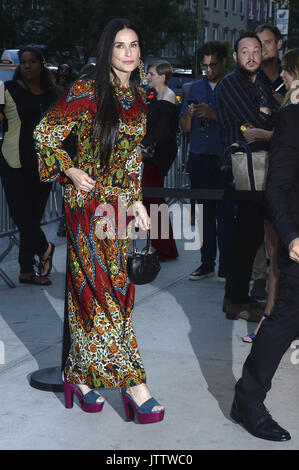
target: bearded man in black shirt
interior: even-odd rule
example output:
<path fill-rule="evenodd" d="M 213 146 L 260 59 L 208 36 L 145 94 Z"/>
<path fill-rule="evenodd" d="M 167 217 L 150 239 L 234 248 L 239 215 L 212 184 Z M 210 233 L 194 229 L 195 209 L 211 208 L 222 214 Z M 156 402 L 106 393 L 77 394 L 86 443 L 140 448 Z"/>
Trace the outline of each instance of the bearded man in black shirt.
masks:
<path fill-rule="evenodd" d="M 234 59 L 236 63 L 236 68 L 222 79 L 217 88 L 217 106 L 219 122 L 222 128 L 223 141 L 226 148 L 237 141 L 245 141 L 241 126 L 249 123 L 253 128 L 262 129 L 270 136 L 274 123 L 275 113 L 279 107 L 278 101 L 274 99 L 270 89 L 265 85 L 260 77 L 259 73 L 262 62 L 262 45 L 260 40 L 252 31 L 244 34 L 235 43 Z M 253 264 L 256 253 L 264 238 L 264 220 L 265 214 L 263 205 L 252 201 L 238 201 L 236 205 L 236 223 L 232 241 L 230 260 L 226 281 L 225 297 L 223 304 L 223 309 L 228 319 L 235 319 L 242 318 L 248 321 L 259 322 L 263 315 L 265 304 L 252 300 L 248 295 L 249 285 L 251 277 Z"/>

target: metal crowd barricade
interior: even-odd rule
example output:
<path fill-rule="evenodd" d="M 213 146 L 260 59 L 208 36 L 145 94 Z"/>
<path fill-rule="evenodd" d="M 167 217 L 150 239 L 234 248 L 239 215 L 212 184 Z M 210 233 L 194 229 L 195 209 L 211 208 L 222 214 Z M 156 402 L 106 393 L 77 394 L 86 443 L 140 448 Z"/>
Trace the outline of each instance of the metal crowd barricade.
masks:
<path fill-rule="evenodd" d="M 0 182 L 0 239 L 4 238 L 8 240 L 8 245 L 0 254 L 0 263 L 5 259 L 15 245 L 19 246 L 19 241 L 17 237 L 18 230 L 10 216 L 4 190 Z M 45 211 L 40 225 L 45 225 L 60 220 L 62 213 L 62 205 L 63 187 L 59 184 L 54 183 L 52 187 Z M 0 277 L 6 282 L 9 287 L 15 287 L 15 285 L 2 268 L 0 268 Z"/>
<path fill-rule="evenodd" d="M 189 174 L 187 170 L 188 147 L 189 147 L 188 137 L 189 135 L 181 131 L 179 131 L 177 136 L 178 150 L 176 158 L 173 163 L 164 181 L 164 188 L 184 188 L 186 189 L 190 187 L 190 181 Z M 167 200 L 168 205 L 169 205 L 175 202 L 174 198 Z"/>

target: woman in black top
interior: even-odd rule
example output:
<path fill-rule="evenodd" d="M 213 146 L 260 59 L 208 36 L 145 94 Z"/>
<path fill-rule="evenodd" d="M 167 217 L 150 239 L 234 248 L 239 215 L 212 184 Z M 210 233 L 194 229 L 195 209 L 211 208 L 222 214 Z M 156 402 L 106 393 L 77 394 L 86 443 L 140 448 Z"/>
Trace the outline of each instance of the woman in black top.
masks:
<path fill-rule="evenodd" d="M 5 82 L 5 103 L 0 104 L 0 109 L 4 114 L 6 122 L 6 129 L 0 154 L 0 174 L 11 216 L 18 228 L 20 235 L 19 260 L 20 268 L 19 282 L 39 285 L 48 285 L 52 282 L 48 279 L 52 266 L 52 259 L 55 246 L 47 241 L 44 233 L 40 227 L 41 220 L 52 185 L 48 183 L 41 183 L 38 176 L 33 131 L 45 112 L 58 97 L 57 89 L 51 80 L 49 71 L 45 67 L 43 57 L 39 49 L 32 47 L 27 47 L 19 51 L 20 64 L 15 73 L 13 80 Z M 34 269 L 34 257 L 36 253 L 40 260 L 38 274 Z"/>
<path fill-rule="evenodd" d="M 163 187 L 165 178 L 177 154 L 177 148 L 176 135 L 178 127 L 178 121 L 179 107 L 174 92 L 168 88 L 167 84 L 172 74 L 172 67 L 167 61 L 158 61 L 149 65 L 147 77 L 149 81 L 149 85 L 155 89 L 157 94 L 156 99 L 148 105 L 147 133 L 142 143 L 143 146 L 155 145 L 155 150 L 154 157 L 149 161 L 144 161 L 144 167 L 142 181 L 142 187 Z M 170 220 L 168 227 L 169 234 L 167 239 L 163 237 L 162 229 L 164 225 L 161 220 L 161 214 L 158 214 L 157 227 L 155 227 L 155 217 L 152 218 L 152 233 L 156 232 L 157 238 L 151 238 L 151 248 L 159 251 L 159 257 L 161 261 L 165 261 L 177 258 L 178 254 Z M 154 204 L 158 205 L 165 204 L 164 198 L 152 198 L 146 197 L 142 200 L 150 215 L 150 205 Z"/>

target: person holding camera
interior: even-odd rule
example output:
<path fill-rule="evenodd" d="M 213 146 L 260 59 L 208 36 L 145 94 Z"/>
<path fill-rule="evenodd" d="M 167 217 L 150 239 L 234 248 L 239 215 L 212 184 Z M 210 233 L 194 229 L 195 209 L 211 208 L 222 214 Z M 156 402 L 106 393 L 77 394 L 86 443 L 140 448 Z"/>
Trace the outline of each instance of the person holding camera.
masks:
<path fill-rule="evenodd" d="M 220 80 L 224 77 L 227 58 L 227 51 L 225 45 L 218 41 L 212 41 L 205 43 L 200 52 L 201 62 L 201 68 L 205 73 L 202 79 L 193 83 L 190 88 L 182 107 L 180 123 L 182 130 L 190 133 L 189 169 L 191 184 L 191 188 L 210 189 L 225 189 L 225 178 L 219 167 L 219 161 L 224 151 L 218 119 L 216 106 L 215 91 Z M 201 265 L 189 275 L 190 280 L 201 280 L 215 275 L 215 265 L 218 242 L 219 254 L 219 261 L 218 276 L 219 280 L 225 280 L 228 260 L 227 256 L 234 220 L 234 206 L 232 201 L 202 201 L 198 203 L 204 203 L 203 210 L 203 244 L 201 250 Z"/>

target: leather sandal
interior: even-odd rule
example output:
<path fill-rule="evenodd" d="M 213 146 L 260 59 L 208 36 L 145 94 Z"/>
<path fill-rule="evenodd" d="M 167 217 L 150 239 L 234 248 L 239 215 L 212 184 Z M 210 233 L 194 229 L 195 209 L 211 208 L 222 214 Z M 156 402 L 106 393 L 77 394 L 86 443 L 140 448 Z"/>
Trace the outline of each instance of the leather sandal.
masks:
<path fill-rule="evenodd" d="M 51 249 L 49 254 L 47 258 L 45 259 L 40 259 L 40 262 L 38 268 L 39 268 L 39 272 L 41 277 L 47 277 L 51 272 L 52 268 L 52 264 L 53 256 L 55 250 L 55 246 L 51 241 Z M 48 271 L 44 274 L 41 274 L 41 272 L 45 267 L 47 263 L 49 263 L 49 267 Z"/>
<path fill-rule="evenodd" d="M 256 334 L 254 332 L 249 335 L 242 337 L 242 341 L 245 343 L 247 343 L 251 344 L 254 340 L 256 338 Z M 247 339 L 248 337 L 249 339 L 249 340 Z"/>
<path fill-rule="evenodd" d="M 242 337 L 242 340 L 243 342 L 251 344 L 255 340 L 257 333 L 254 332 L 246 336 Z M 268 318 L 269 315 L 265 312 L 264 311 L 263 318 Z"/>
<path fill-rule="evenodd" d="M 44 276 L 41 276 L 36 273 L 37 272 L 32 272 L 31 274 L 25 277 L 19 277 L 19 281 L 20 283 L 37 285 L 41 286 L 45 286 L 53 284 L 52 283 L 52 282 Z"/>

